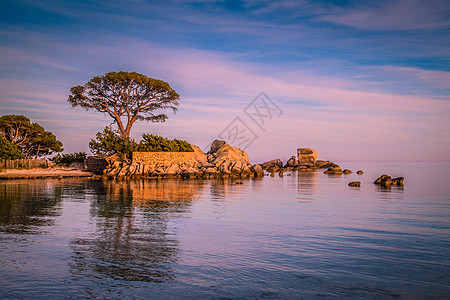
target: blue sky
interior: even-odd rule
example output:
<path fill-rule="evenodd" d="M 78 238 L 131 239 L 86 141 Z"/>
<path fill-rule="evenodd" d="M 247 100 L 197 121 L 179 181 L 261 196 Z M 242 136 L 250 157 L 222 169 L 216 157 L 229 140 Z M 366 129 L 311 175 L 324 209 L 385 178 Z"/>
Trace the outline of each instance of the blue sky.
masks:
<path fill-rule="evenodd" d="M 135 125 L 131 134 L 137 138 L 144 132 L 185 139 L 204 148 L 238 116 L 250 126 L 255 126 L 242 110 L 263 90 L 283 111 L 283 115 L 267 122 L 267 128 L 253 128 L 258 137 L 247 149 L 253 162 L 278 157 L 286 159 L 295 154 L 296 147 L 311 147 L 318 150 L 320 158 L 339 160 L 450 160 L 450 3 L 446 1 L 252 1 L 27 1 L 3 1 L 0 13 L 0 114 L 24 114 L 54 133 L 64 144 L 66 152 L 87 151 L 89 140 L 110 123 L 109 119 L 97 113 L 71 109 L 66 101 L 71 86 L 83 84 L 93 77 L 114 70 L 136 71 L 169 82 L 182 97 L 179 112 L 163 124 L 141 123 Z"/>

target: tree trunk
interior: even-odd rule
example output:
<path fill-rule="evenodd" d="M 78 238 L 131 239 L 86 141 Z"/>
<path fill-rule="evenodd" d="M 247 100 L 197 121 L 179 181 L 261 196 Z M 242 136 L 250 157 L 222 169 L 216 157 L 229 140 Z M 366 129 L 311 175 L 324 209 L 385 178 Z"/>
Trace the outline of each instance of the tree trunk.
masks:
<path fill-rule="evenodd" d="M 40 151 L 40 143 L 38 146 L 37 152 L 35 156 L 35 159 L 39 158 L 38 157 L 38 155 Z"/>
<path fill-rule="evenodd" d="M 122 137 L 124 137 L 128 138 L 129 136 L 129 131 L 127 132 L 124 127 L 122 121 L 121 122 L 120 118 L 115 118 L 116 122 L 118 126 L 118 128 Z"/>

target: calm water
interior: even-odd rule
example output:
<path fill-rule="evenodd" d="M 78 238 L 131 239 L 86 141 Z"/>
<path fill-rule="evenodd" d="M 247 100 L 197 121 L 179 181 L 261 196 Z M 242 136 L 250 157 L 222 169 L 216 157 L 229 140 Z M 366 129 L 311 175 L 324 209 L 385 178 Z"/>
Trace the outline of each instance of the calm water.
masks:
<path fill-rule="evenodd" d="M 331 175 L 293 172 L 291 176 L 243 180 L 243 185 L 237 185 L 231 180 L 167 180 L 163 181 L 101 182 L 85 180 L 0 181 L 0 298 L 158 298 L 255 299 L 266 298 L 300 299 L 356 298 L 365 299 L 404 299 L 450 298 L 450 163 L 341 163 L 344 168 L 365 170 L 365 174 Z M 383 189 L 371 183 L 382 173 L 405 177 L 405 186 Z M 352 180 L 362 181 L 361 189 L 346 186 Z"/>

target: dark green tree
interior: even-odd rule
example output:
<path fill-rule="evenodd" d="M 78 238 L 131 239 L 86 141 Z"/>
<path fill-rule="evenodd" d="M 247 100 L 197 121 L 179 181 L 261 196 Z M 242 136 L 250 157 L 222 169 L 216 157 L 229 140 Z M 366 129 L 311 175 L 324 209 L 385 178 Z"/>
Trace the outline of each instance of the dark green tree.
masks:
<path fill-rule="evenodd" d="M 154 79 L 135 72 L 110 72 L 104 75 L 95 77 L 90 80 L 84 85 L 75 86 L 71 88 L 68 102 L 74 107 L 79 107 L 89 110 L 94 110 L 109 115 L 117 125 L 120 135 L 128 138 L 133 124 L 138 120 L 142 120 L 156 122 L 164 122 L 168 117 L 163 111 L 170 109 L 176 112 L 179 98 L 179 95 L 172 89 L 168 83 L 161 80 Z"/>
<path fill-rule="evenodd" d="M 73 163 L 83 163 L 87 156 L 88 155 L 84 152 L 75 152 L 77 153 L 59 154 L 55 155 L 51 160 L 57 164 L 62 165 L 69 166 Z"/>
<path fill-rule="evenodd" d="M 23 143 L 29 141 L 32 137 L 31 133 L 33 132 L 33 125 L 30 121 L 30 119 L 25 116 L 21 115 L 4 115 L 0 117 L 0 131 L 4 138 L 9 141 L 19 146 Z"/>
<path fill-rule="evenodd" d="M 62 144 L 56 137 L 52 132 L 46 131 L 43 127 L 38 124 L 34 123 L 33 126 L 32 137 L 30 141 L 22 145 L 24 153 L 26 157 L 33 157 L 37 158 L 39 157 L 53 154 L 55 152 L 63 152 Z"/>
<path fill-rule="evenodd" d="M 16 145 L 7 140 L 2 136 L 0 136 L 0 159 L 5 160 L 9 160 L 22 159 L 25 157 L 24 156 Z"/>
<path fill-rule="evenodd" d="M 0 118 L 0 133 L 4 138 L 17 146 L 25 157 L 29 158 L 34 157 L 36 158 L 42 156 L 49 155 L 55 152 L 59 152 L 63 151 L 62 144 L 53 133 L 47 131 L 40 125 L 36 123 L 31 123 L 30 119 L 22 115 L 5 115 Z"/>

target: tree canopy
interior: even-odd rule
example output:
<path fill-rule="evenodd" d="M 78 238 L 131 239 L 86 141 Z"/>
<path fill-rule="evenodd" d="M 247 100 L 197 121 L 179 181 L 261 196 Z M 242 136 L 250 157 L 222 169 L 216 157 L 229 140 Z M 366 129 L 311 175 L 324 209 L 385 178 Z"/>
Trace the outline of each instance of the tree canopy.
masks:
<path fill-rule="evenodd" d="M 120 135 L 129 138 L 132 125 L 138 120 L 142 120 L 156 122 L 164 122 L 168 117 L 164 112 L 167 108 L 176 112 L 180 96 L 172 89 L 168 83 L 161 80 L 151 78 L 135 72 L 110 72 L 104 75 L 95 77 L 90 80 L 84 85 L 75 86 L 71 88 L 68 102 L 74 107 L 79 107 L 89 110 L 94 110 L 109 115 L 117 125 Z"/>
<path fill-rule="evenodd" d="M 11 160 L 24 158 L 23 154 L 21 152 L 17 146 L 4 138 L 4 137 L 0 135 L 0 159 Z"/>
<path fill-rule="evenodd" d="M 21 152 L 27 158 L 49 155 L 55 152 L 59 152 L 63 151 L 62 144 L 53 133 L 45 130 L 42 126 L 37 123 L 31 123 L 30 119 L 22 115 L 5 115 L 0 117 L 0 133 L 5 139 L 15 145 Z"/>

